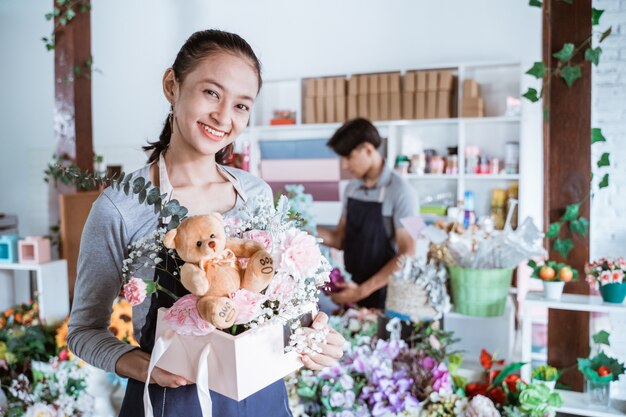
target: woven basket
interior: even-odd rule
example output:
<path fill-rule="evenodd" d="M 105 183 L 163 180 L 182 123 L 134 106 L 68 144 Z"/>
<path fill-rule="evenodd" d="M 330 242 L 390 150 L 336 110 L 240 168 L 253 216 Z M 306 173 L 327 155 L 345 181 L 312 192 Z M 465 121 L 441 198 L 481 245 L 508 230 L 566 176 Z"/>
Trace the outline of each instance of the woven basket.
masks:
<path fill-rule="evenodd" d="M 499 316 L 503 314 L 510 285 L 511 287 L 513 268 L 497 269 L 471 269 L 448 266 L 450 274 L 452 291 L 452 295 L 455 311 L 461 314 L 472 316 L 480 316 L 484 317 Z"/>
<path fill-rule="evenodd" d="M 421 286 L 411 281 L 391 278 L 388 284 L 385 308 L 387 313 L 391 313 L 390 315 L 409 320 L 415 322 L 427 320 L 432 320 L 436 315 L 436 311 L 429 303 L 428 295 L 425 289 Z"/>

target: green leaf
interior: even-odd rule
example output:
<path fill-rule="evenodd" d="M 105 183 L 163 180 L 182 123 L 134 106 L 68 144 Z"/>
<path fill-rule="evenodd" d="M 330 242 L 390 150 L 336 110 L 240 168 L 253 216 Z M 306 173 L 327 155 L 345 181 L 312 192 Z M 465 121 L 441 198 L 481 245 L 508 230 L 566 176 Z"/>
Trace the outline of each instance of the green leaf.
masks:
<path fill-rule="evenodd" d="M 595 47 L 597 48 L 588 48 L 586 49 L 584 59 L 587 61 L 592 62 L 596 67 L 599 63 L 600 56 L 603 50 L 599 47 Z"/>
<path fill-rule="evenodd" d="M 57 2 L 56 0 L 57 4 L 62 5 L 66 4 L 67 0 L 57 0 Z"/>
<path fill-rule="evenodd" d="M 582 76 L 582 72 L 580 66 L 574 66 L 566 65 L 561 69 L 560 73 L 560 77 L 564 79 L 569 88 L 572 86 L 576 79 L 580 78 Z"/>
<path fill-rule="evenodd" d="M 493 383 L 494 386 L 500 386 L 506 377 L 518 370 L 523 366 L 525 365 L 525 362 L 515 362 L 517 363 L 512 363 L 506 366 L 497 376 L 494 380 Z"/>
<path fill-rule="evenodd" d="M 168 217 L 172 216 L 177 213 L 180 209 L 180 205 L 178 201 L 176 200 L 171 200 L 164 205 L 162 210 L 161 213 L 161 217 Z"/>
<path fill-rule="evenodd" d="M 549 238 L 555 238 L 559 235 L 562 223 L 560 222 L 550 223 L 547 233 L 546 231 L 546 237 Z"/>
<path fill-rule="evenodd" d="M 599 142 L 606 142 L 606 138 L 604 137 L 600 128 L 592 128 L 591 131 L 591 144 L 592 144 Z"/>
<path fill-rule="evenodd" d="M 573 0 L 563 0 L 564 2 L 571 5 L 572 3 L 573 5 Z"/>
<path fill-rule="evenodd" d="M 178 216 L 174 215 L 168 224 L 168 230 L 171 230 L 177 227 L 180 223 Z"/>
<path fill-rule="evenodd" d="M 610 27 L 604 32 L 603 32 L 599 40 L 599 43 L 601 43 L 607 38 L 611 35 L 612 31 L 612 27 Z"/>
<path fill-rule="evenodd" d="M 527 92 L 521 97 L 523 97 L 527 98 L 527 99 L 532 102 L 536 102 L 540 99 L 539 98 L 537 95 L 537 90 L 533 88 L 529 88 Z"/>
<path fill-rule="evenodd" d="M 574 203 L 567 206 L 564 214 L 562 218 L 563 221 L 571 221 L 576 219 L 579 215 L 580 203 Z"/>
<path fill-rule="evenodd" d="M 538 79 L 542 79 L 544 77 L 546 68 L 544 63 L 542 62 L 535 62 L 532 68 L 525 73 L 533 76 Z"/>
<path fill-rule="evenodd" d="M 603 153 L 597 163 L 598 168 L 599 167 L 610 166 L 610 155 L 608 152 L 604 152 L 606 153 Z"/>
<path fill-rule="evenodd" d="M 589 226 L 589 221 L 585 218 L 581 216 L 579 219 L 574 220 L 570 222 L 570 229 L 573 233 L 577 233 L 581 235 L 582 236 L 586 236 Z"/>
<path fill-rule="evenodd" d="M 598 25 L 599 23 L 600 18 L 604 12 L 604 10 L 592 8 L 592 25 Z"/>
<path fill-rule="evenodd" d="M 60 14 L 60 9 L 56 7 L 54 7 L 53 10 L 53 15 L 55 16 L 59 16 Z"/>
<path fill-rule="evenodd" d="M 609 175 L 608 173 L 604 175 L 600 183 L 599 184 L 599 188 L 601 189 L 609 186 Z"/>
<path fill-rule="evenodd" d="M 159 199 L 160 201 L 160 191 L 158 187 L 153 187 L 155 188 L 150 189 L 147 195 L 147 205 L 151 205 L 155 204 Z"/>
<path fill-rule="evenodd" d="M 570 60 L 572 58 L 574 51 L 575 47 L 573 43 L 565 43 L 562 48 L 559 52 L 553 54 L 554 57 L 558 59 L 562 62 L 566 62 Z"/>
<path fill-rule="evenodd" d="M 542 8 L 542 2 L 539 0 L 530 0 L 529 2 L 529 6 L 536 7 Z"/>
<path fill-rule="evenodd" d="M 130 193 L 130 183 L 128 182 L 127 181 L 124 185 L 124 193 L 127 195 L 131 194 Z"/>
<path fill-rule="evenodd" d="M 138 194 L 143 188 L 145 184 L 145 178 L 141 177 L 137 177 L 133 182 L 132 188 L 134 194 Z"/>
<path fill-rule="evenodd" d="M 72 20 L 76 15 L 76 14 L 73 9 L 69 8 L 68 8 L 66 12 L 66 17 L 68 21 Z"/>
<path fill-rule="evenodd" d="M 60 17 L 59 20 L 60 25 L 65 26 L 67 23 L 67 19 L 64 17 Z"/>
<path fill-rule="evenodd" d="M 48 13 L 45 15 L 45 19 L 48 21 L 52 20 L 54 16 L 52 13 Z"/>
<path fill-rule="evenodd" d="M 553 245 L 553 249 L 560 253 L 563 257 L 563 258 L 567 258 L 569 254 L 574 247 L 573 243 L 572 243 L 571 239 L 556 239 Z"/>
<path fill-rule="evenodd" d="M 610 334 L 604 330 L 601 330 L 601 331 L 597 333 L 592 336 L 594 343 L 599 344 L 603 344 L 607 346 L 610 346 L 609 338 Z"/>
<path fill-rule="evenodd" d="M 146 198 L 147 194 L 145 189 L 144 189 L 140 191 L 138 195 L 138 199 L 140 204 L 143 204 Z"/>

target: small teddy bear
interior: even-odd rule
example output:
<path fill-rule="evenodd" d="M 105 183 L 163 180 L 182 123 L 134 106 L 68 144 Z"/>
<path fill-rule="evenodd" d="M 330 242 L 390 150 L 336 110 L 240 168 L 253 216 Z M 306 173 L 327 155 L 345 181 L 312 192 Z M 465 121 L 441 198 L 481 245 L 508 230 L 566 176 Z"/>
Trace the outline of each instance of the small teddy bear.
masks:
<path fill-rule="evenodd" d="M 241 288 L 258 293 L 267 287 L 274 274 L 273 260 L 262 244 L 256 241 L 227 237 L 224 228 L 224 219 L 218 212 L 207 215 L 192 216 L 183 220 L 178 227 L 167 232 L 163 242 L 166 248 L 175 249 L 178 255 L 185 263 L 180 270 L 181 282 L 186 289 L 198 297 L 197 308 L 201 317 L 219 329 L 231 327 L 237 318 L 238 309 L 228 296 Z M 241 268 L 237 258 L 249 258 L 246 269 Z"/>

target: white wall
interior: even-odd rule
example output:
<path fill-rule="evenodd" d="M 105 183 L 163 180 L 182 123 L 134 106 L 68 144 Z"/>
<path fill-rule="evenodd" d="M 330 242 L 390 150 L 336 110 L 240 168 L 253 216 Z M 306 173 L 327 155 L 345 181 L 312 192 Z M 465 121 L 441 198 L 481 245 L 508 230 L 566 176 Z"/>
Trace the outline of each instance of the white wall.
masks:
<path fill-rule="evenodd" d="M 315 75 L 390 70 L 422 65 L 464 61 L 503 60 L 530 63 L 540 57 L 540 11 L 517 0 L 482 0 L 471 2 L 452 0 L 433 2 L 406 0 L 322 0 L 303 2 L 280 0 L 243 1 L 189 0 L 182 2 L 171 0 L 93 0 L 92 23 L 92 45 L 95 67 L 103 72 L 93 77 L 94 145 L 96 152 L 105 156 L 105 164 L 122 163 L 127 170 L 139 167 L 145 159 L 138 149 L 149 139 L 156 139 L 167 111 L 167 103 L 162 96 L 160 82 L 164 70 L 173 60 L 180 45 L 194 30 L 215 27 L 239 33 L 251 43 L 264 64 L 264 78 L 268 80 Z M 53 55 L 46 52 L 40 40 L 52 27 L 43 17 L 50 7 L 48 0 L 0 0 L 0 26 L 3 61 L 12 64 L 0 66 L 0 75 L 9 89 L 9 98 L 3 93 L 0 115 L 2 149 L 0 153 L 0 189 L 5 197 L 0 200 L 0 211 L 19 213 L 22 234 L 45 233 L 47 229 L 46 189 L 41 180 L 41 173 L 53 152 L 52 118 L 53 90 L 52 78 Z M 523 135 L 538 144 L 541 131 L 531 123 Z M 542 202 L 534 200 L 534 204 L 539 212 Z M 540 176 L 530 183 L 541 184 Z"/>

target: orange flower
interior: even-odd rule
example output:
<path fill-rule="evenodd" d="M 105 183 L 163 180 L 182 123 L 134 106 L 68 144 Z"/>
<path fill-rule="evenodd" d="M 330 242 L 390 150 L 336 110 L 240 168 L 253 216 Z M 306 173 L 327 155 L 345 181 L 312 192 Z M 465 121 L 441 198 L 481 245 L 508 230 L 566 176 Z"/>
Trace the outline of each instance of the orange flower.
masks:
<path fill-rule="evenodd" d="M 484 369 L 489 370 L 495 365 L 501 366 L 504 365 L 505 361 L 503 360 L 494 361 L 494 356 L 484 349 L 482 349 L 481 352 L 480 358 L 480 362 Z"/>
<path fill-rule="evenodd" d="M 69 317 L 67 317 L 60 327 L 58 327 L 56 332 L 55 339 L 56 344 L 58 349 L 62 349 L 66 347 L 67 345 L 68 325 L 69 321 Z"/>
<path fill-rule="evenodd" d="M 515 393 L 517 390 L 517 383 L 518 381 L 522 381 L 519 375 L 515 374 L 512 374 L 507 376 L 504 380 L 510 392 Z"/>
<path fill-rule="evenodd" d="M 487 392 L 486 396 L 492 400 L 495 404 L 504 405 L 506 401 L 506 395 L 502 387 L 496 387 Z"/>
<path fill-rule="evenodd" d="M 21 324 L 22 323 L 23 315 L 20 313 L 16 313 L 14 317 L 14 321 L 17 323 Z"/>

